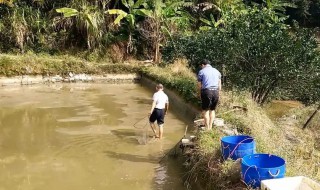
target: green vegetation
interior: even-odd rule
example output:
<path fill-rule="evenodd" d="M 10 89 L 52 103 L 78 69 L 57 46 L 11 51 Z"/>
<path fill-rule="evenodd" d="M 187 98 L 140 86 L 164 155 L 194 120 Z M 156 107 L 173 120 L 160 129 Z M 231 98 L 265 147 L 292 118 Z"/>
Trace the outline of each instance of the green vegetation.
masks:
<path fill-rule="evenodd" d="M 301 127 L 317 107 L 320 95 L 320 54 L 316 27 L 320 27 L 320 0 L 209 0 L 205 1 L 191 0 L 123 0 L 119 1 L 87 0 L 59 0 L 55 1 L 45 0 L 0 0 L 0 76 L 31 75 L 65 75 L 70 72 L 91 74 L 139 72 L 161 83 L 180 94 L 186 101 L 198 106 L 200 101 L 196 96 L 196 73 L 199 68 L 196 63 L 207 57 L 223 74 L 223 95 L 218 112 L 232 128 L 255 137 L 259 152 L 266 152 L 279 155 L 287 159 L 287 175 L 305 175 L 320 181 L 319 165 L 319 116 L 315 117 L 306 130 L 301 131 Z M 198 151 L 193 153 L 190 162 L 190 179 L 210 181 L 207 186 L 214 189 L 231 189 L 240 188 L 235 162 L 221 162 L 219 152 L 219 140 L 222 134 L 218 131 L 200 134 Z M 310 107 L 303 107 L 290 115 L 294 115 L 296 119 L 284 117 L 274 124 L 258 105 L 262 105 L 273 99 L 299 100 Z M 143 67 L 137 60 L 152 60 L 157 66 Z M 231 111 L 234 105 L 244 107 L 247 111 Z"/>

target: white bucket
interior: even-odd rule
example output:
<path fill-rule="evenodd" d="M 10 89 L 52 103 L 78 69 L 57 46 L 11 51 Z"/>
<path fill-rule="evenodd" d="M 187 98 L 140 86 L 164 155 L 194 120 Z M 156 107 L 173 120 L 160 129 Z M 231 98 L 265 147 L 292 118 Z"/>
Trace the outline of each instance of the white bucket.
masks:
<path fill-rule="evenodd" d="M 215 118 L 214 123 L 214 125 L 220 127 L 224 126 L 224 120 L 221 118 Z"/>
<path fill-rule="evenodd" d="M 320 190 L 320 184 L 316 182 L 309 178 L 302 176 L 298 176 L 294 177 L 288 177 L 275 179 L 263 180 L 261 182 L 261 189 L 264 190 Z"/>
<path fill-rule="evenodd" d="M 184 144 L 187 144 L 191 142 L 190 139 L 186 139 L 184 138 L 180 141 Z"/>

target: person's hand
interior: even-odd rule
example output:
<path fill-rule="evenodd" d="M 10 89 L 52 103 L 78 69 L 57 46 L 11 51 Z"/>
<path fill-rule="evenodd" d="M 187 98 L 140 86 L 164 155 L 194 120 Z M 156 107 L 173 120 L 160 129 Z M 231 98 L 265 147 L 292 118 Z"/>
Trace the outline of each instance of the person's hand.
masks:
<path fill-rule="evenodd" d="M 151 114 L 151 112 L 148 112 L 148 116 L 152 115 Z"/>
<path fill-rule="evenodd" d="M 197 92 L 197 98 L 201 99 L 201 93 L 199 92 Z"/>

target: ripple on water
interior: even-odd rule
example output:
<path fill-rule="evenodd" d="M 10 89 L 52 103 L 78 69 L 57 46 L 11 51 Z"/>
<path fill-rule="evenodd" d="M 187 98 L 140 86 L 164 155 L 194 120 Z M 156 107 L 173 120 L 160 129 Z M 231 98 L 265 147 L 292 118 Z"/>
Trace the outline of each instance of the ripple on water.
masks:
<path fill-rule="evenodd" d="M 58 128 L 55 130 L 56 132 L 65 134 L 70 135 L 80 135 L 97 134 L 111 134 L 111 132 L 107 125 L 88 125 L 90 126 L 82 127 L 62 128 Z"/>
<path fill-rule="evenodd" d="M 107 147 L 105 135 L 90 135 L 87 134 L 83 135 L 78 135 L 70 136 L 70 138 L 65 139 L 65 141 L 57 146 L 55 151 L 53 155 L 55 156 L 53 157 L 67 157 L 71 156 L 72 157 L 74 156 L 79 157 L 83 157 L 87 158 L 89 154 L 97 156 L 99 151 L 100 152 L 106 145 Z"/>
<path fill-rule="evenodd" d="M 155 178 L 155 183 L 159 185 L 162 185 L 166 183 L 167 173 L 166 167 L 162 166 L 158 166 L 160 167 L 155 168 L 156 173 Z"/>
<path fill-rule="evenodd" d="M 89 116 L 84 116 L 80 117 L 72 117 L 61 119 L 56 120 L 59 122 L 68 122 L 83 121 L 88 122 L 95 121 L 96 119 L 96 118 Z"/>

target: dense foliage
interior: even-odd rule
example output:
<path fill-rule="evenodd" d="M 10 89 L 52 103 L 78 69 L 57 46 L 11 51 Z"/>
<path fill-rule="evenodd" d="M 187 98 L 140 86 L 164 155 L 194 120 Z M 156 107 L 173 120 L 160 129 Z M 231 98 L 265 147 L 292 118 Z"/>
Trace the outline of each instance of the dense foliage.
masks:
<path fill-rule="evenodd" d="M 148 0 L 116 0 L 112 1 L 94 0 L 38 0 L 34 1 L 28 0 L 0 0 L 0 51 L 4 52 L 11 51 L 25 52 L 27 50 L 31 50 L 37 52 L 47 52 L 54 53 L 71 48 L 86 49 L 93 51 L 93 49 L 115 49 L 115 44 L 122 53 L 138 54 L 149 59 L 159 52 L 159 45 L 164 44 L 167 39 L 172 35 L 178 33 L 192 32 L 215 20 L 217 21 L 225 12 L 226 8 L 246 10 L 243 2 L 251 6 L 260 5 L 261 8 L 267 8 L 289 16 L 289 21 L 297 20 L 301 26 L 320 26 L 319 20 L 320 12 L 320 0 L 236 0 L 232 1 L 226 0 L 209 0 L 205 1 L 193 0 L 162 0 L 158 1 Z"/>
<path fill-rule="evenodd" d="M 224 23 L 224 26 L 220 28 L 212 28 L 207 31 L 190 36 L 178 36 L 168 43 L 163 52 L 164 56 L 167 60 L 172 60 L 178 57 L 184 57 L 188 59 L 193 68 L 198 69 L 197 65 L 201 59 L 206 58 L 212 61 L 213 65 L 222 71 L 227 80 L 229 86 L 247 90 L 250 91 L 254 100 L 259 103 L 264 103 L 271 93 L 275 94 L 277 90 L 281 91 L 286 90 L 286 94 L 305 102 L 319 101 L 319 79 L 320 65 L 319 60 L 320 56 L 319 51 L 316 50 L 317 46 L 316 39 L 310 30 L 295 28 L 291 28 L 284 24 L 284 20 L 273 12 L 266 9 L 248 8 L 246 12 L 241 14 L 241 16 Z"/>
<path fill-rule="evenodd" d="M 61 0 L 57 1 L 45 0 L 33 1 L 15 0 L 11 1 L 0 1 L 0 52 L 25 52 L 29 50 L 36 52 L 46 52 L 52 54 L 68 51 L 71 49 L 94 51 L 102 51 L 110 56 L 114 56 L 114 54 L 126 54 L 121 59 L 116 61 L 122 61 L 132 55 L 159 60 L 160 56 L 160 46 L 170 34 L 178 29 L 186 29 L 190 24 L 191 15 L 183 10 L 187 3 L 178 0 L 162 1 L 138 0 L 140 1 L 128 0 L 114 1 L 92 0 Z"/>

